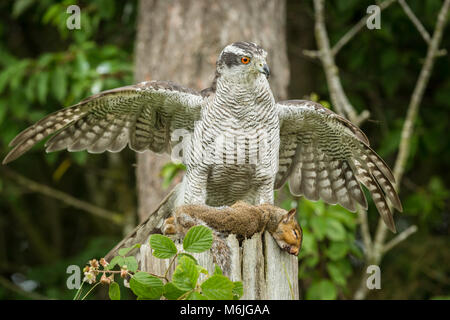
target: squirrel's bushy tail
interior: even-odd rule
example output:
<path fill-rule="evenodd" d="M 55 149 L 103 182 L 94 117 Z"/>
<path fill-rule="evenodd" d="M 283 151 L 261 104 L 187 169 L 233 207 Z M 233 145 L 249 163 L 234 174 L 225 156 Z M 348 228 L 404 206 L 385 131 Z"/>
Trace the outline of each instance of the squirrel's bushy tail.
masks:
<path fill-rule="evenodd" d="M 231 250 L 228 245 L 227 240 L 229 233 L 225 232 L 221 232 L 208 225 L 201 215 L 199 216 L 192 213 L 192 208 L 188 209 L 184 206 L 179 208 L 177 212 L 175 212 L 175 218 L 174 222 L 177 236 L 181 239 L 185 237 L 190 228 L 195 226 L 202 225 L 211 229 L 213 237 L 212 245 L 210 251 L 212 255 L 214 263 L 216 263 L 222 270 L 225 275 L 229 275 L 231 270 Z"/>
<path fill-rule="evenodd" d="M 156 210 L 149 214 L 148 218 L 140 224 L 129 234 L 112 249 L 106 254 L 105 258 L 108 262 L 116 255 L 121 248 L 131 247 L 136 244 L 145 242 L 151 234 L 160 232 L 159 227 L 164 219 L 168 218 L 175 207 L 175 203 L 180 193 L 181 188 L 181 184 L 177 184 L 161 202 Z"/>
<path fill-rule="evenodd" d="M 231 272 L 231 250 L 226 240 L 228 235 L 217 231 L 213 229 L 213 243 L 211 248 L 211 252 L 213 256 L 214 261 L 222 270 L 225 275 L 229 276 Z"/>

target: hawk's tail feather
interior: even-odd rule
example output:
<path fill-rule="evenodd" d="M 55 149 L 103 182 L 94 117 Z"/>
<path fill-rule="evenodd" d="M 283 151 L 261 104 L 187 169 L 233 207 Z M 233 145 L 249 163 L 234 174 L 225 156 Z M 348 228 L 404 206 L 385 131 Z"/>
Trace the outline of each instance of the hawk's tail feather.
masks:
<path fill-rule="evenodd" d="M 175 208 L 175 204 L 180 193 L 179 192 L 181 187 L 181 183 L 174 187 L 153 212 L 149 214 L 148 218 L 141 223 L 112 249 L 105 255 L 105 260 L 110 261 L 115 256 L 121 248 L 128 248 L 133 246 L 138 243 L 142 244 L 148 239 L 151 234 L 160 232 L 160 228 L 164 220 L 170 216 Z"/>

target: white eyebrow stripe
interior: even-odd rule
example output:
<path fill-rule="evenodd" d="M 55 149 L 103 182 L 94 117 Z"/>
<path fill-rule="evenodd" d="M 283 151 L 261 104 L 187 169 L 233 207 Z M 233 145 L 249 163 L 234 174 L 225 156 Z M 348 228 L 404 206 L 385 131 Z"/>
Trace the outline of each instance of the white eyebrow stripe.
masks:
<path fill-rule="evenodd" d="M 233 53 L 240 56 L 243 55 L 249 55 L 249 53 L 245 51 L 240 48 L 232 46 L 228 46 L 222 51 L 225 52 Z"/>

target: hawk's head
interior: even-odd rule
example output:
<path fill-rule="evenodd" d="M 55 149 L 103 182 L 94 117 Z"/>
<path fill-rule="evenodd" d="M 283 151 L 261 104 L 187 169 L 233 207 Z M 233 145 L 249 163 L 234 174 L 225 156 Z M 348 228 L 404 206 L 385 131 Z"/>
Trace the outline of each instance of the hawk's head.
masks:
<path fill-rule="evenodd" d="M 243 76 L 246 78 L 256 78 L 261 75 L 265 75 L 268 79 L 270 72 L 266 60 L 267 53 L 263 48 L 256 44 L 251 42 L 235 42 L 225 47 L 218 58 L 217 65 L 217 73 L 225 76 L 236 76 L 240 78 Z"/>

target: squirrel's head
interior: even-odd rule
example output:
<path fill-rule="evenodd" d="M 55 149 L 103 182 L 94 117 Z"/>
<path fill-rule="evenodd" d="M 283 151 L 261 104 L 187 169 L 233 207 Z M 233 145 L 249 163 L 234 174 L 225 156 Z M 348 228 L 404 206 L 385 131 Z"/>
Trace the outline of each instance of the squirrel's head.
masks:
<path fill-rule="evenodd" d="M 301 248 L 302 242 L 302 230 L 296 219 L 296 209 L 294 208 L 284 214 L 275 231 L 271 234 L 277 242 L 281 249 L 289 253 L 297 256 Z"/>

